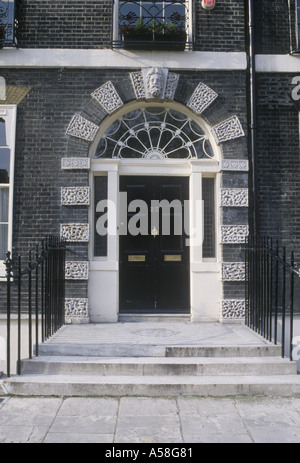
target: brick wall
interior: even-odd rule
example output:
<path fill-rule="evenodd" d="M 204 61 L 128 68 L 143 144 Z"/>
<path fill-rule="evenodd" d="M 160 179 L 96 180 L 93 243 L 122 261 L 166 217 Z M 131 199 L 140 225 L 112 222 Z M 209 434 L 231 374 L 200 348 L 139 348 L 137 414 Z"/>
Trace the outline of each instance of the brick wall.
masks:
<path fill-rule="evenodd" d="M 89 146 L 87 142 L 67 137 L 65 133 L 72 116 L 78 112 L 84 114 L 89 111 L 86 117 L 99 125 L 101 117 L 101 110 L 92 111 L 91 94 L 94 90 L 109 80 L 113 81 L 125 103 L 135 98 L 129 86 L 129 70 L 106 71 L 80 69 L 74 70 L 38 69 L 5 69 L 2 73 L 8 85 L 29 86 L 31 90 L 18 107 L 15 170 L 13 252 L 25 255 L 32 244 L 48 233 L 59 233 L 59 223 L 88 223 L 88 208 L 79 206 L 73 207 L 60 206 L 60 188 L 68 186 L 88 186 L 88 174 L 84 171 L 61 171 L 61 158 L 65 156 L 84 156 L 88 154 Z M 205 117 L 213 125 L 237 113 L 247 133 L 246 104 L 245 97 L 246 85 L 244 72 L 181 72 L 181 77 L 176 99 L 184 104 L 200 81 L 212 87 L 219 95 L 213 107 L 206 110 Z M 247 154 L 247 140 L 244 138 L 225 143 L 222 147 L 224 158 L 244 158 Z M 226 173 L 223 177 L 223 187 L 247 187 L 247 175 Z M 87 297 L 87 283 L 75 281 L 67 283 L 67 297 Z M 86 244 L 69 245 L 68 260 L 88 260 Z M 225 211 L 223 219 L 224 224 L 231 224 L 233 219 L 229 211 Z M 234 218 L 236 225 L 248 222 L 245 215 Z M 233 257 L 228 249 L 225 252 L 229 262 Z M 188 93 L 182 92 L 183 86 Z"/>
<path fill-rule="evenodd" d="M 285 245 L 297 251 L 297 258 L 300 262 L 299 244 L 300 240 L 300 205 L 299 201 L 300 187 L 299 125 L 298 112 L 289 97 L 291 89 L 291 82 L 293 75 L 287 74 L 270 74 L 266 75 L 260 74 L 257 79 L 257 94 L 258 98 L 257 119 L 257 157 L 258 205 L 260 228 L 261 233 L 270 235 L 279 240 Z"/>
<path fill-rule="evenodd" d="M 266 0 L 262 0 L 258 1 L 254 0 L 254 5 L 255 15 L 254 19 L 255 25 L 255 52 L 262 54 L 284 54 L 289 53 L 290 49 L 289 13 L 287 0 L 278 0 L 274 1 Z M 294 8 L 294 0 L 291 0 L 292 7 Z"/>
<path fill-rule="evenodd" d="M 18 40 L 20 48 L 105 48 L 110 46 L 111 34 L 112 12 L 112 0 L 51 0 L 47 1 L 43 0 L 21 0 L 19 8 L 19 23 Z"/>
<path fill-rule="evenodd" d="M 245 15 L 244 2 L 240 0 L 217 0 L 215 9 L 211 10 L 204 10 L 201 5 L 201 1 L 196 1 L 196 16 L 195 39 L 195 50 L 208 51 L 245 51 Z"/>
<path fill-rule="evenodd" d="M 19 29 L 18 38 L 20 48 L 40 48 L 44 47 L 67 48 L 103 48 L 110 47 L 112 23 L 112 0 L 55 0 L 19 0 Z M 195 19 L 194 30 L 196 50 L 211 51 L 245 51 L 245 2 L 238 0 L 218 0 L 215 9 L 211 11 L 204 10 L 201 5 L 201 1 L 195 1 Z M 256 48 L 257 53 L 288 53 L 290 49 L 290 39 L 288 5 L 287 0 L 278 0 L 272 2 L 268 0 L 254 1 L 255 16 Z M 295 0 L 291 0 L 291 9 L 293 14 Z M 292 27 L 294 30 L 294 19 L 292 13 Z"/>
<path fill-rule="evenodd" d="M 19 8 L 19 22 L 18 43 L 21 48 L 90 48 L 94 49 L 110 47 L 112 28 L 112 0 L 21 0 Z M 202 8 L 201 1 L 194 1 L 195 9 L 194 14 L 195 22 L 194 26 L 195 50 L 208 51 L 245 51 L 245 33 L 244 2 L 240 0 L 218 0 L 216 8 L 212 11 L 207 11 Z"/>

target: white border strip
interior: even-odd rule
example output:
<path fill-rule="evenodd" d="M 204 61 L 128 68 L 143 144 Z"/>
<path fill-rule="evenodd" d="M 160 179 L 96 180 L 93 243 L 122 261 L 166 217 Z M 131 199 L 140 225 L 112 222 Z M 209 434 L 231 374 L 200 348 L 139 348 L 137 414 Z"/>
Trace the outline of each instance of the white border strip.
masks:
<path fill-rule="evenodd" d="M 168 53 L 170 52 L 144 51 L 136 52 L 124 50 L 58 49 L 2 49 L 0 56 L 0 68 L 7 68 L 11 67 L 18 68 L 92 68 L 96 69 L 107 68 L 126 68 L 137 69 L 156 66 L 165 67 L 175 70 L 231 70 L 247 70 L 247 55 L 243 52 L 195 52 L 189 51 Z M 256 55 L 256 72 L 300 72 L 300 55 Z"/>
<path fill-rule="evenodd" d="M 256 55 L 256 72 L 264 72 L 269 73 L 273 72 L 284 73 L 292 72 L 300 73 L 300 55 Z"/>
<path fill-rule="evenodd" d="M 162 67 L 166 67 L 170 69 L 225 70 L 245 70 L 247 67 L 247 58 L 246 53 L 240 52 L 234 52 L 230 53 L 222 52 L 176 52 L 172 53 L 166 52 L 137 52 L 121 50 L 99 50 L 53 49 L 2 49 L 0 56 L 0 67 L 5 68 L 13 67 L 40 68 L 94 68 L 98 69 L 103 68 L 125 68 Z"/>

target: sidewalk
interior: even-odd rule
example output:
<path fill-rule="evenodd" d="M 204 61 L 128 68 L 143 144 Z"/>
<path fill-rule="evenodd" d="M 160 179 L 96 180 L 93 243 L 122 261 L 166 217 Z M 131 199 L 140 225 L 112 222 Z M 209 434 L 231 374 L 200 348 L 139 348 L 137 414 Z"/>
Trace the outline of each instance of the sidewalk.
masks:
<path fill-rule="evenodd" d="M 0 443 L 125 443 L 129 444 L 146 443 L 260 443 L 300 443 L 300 398 L 274 398 L 252 397 L 217 398 L 191 398 L 187 397 L 154 399 L 141 397 L 135 398 L 124 397 L 116 398 L 28 398 L 13 397 L 4 399 L 0 404 Z"/>

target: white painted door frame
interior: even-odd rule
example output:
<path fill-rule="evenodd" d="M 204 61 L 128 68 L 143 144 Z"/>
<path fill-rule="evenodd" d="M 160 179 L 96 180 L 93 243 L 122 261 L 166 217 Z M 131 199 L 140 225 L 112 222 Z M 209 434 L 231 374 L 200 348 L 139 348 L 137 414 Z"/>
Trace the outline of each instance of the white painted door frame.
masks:
<path fill-rule="evenodd" d="M 222 295 L 221 272 L 220 227 L 219 206 L 220 172 L 219 162 L 215 160 L 149 160 L 141 159 L 137 160 L 121 159 L 105 160 L 93 159 L 91 162 L 90 185 L 93 186 L 93 179 L 95 175 L 108 175 L 108 197 L 116 206 L 115 210 L 110 210 L 108 218 L 112 233 L 108 236 L 107 257 L 97 258 L 93 257 L 94 223 L 94 195 L 92 194 L 92 202 L 89 215 L 91 234 L 89 249 L 90 272 L 89 277 L 89 301 L 91 322 L 117 322 L 119 318 L 119 247 L 118 224 L 119 190 L 119 176 L 124 175 L 175 176 L 190 176 L 190 219 L 191 230 L 196 224 L 196 213 L 195 206 L 198 201 L 202 201 L 202 176 L 215 176 L 216 192 L 215 196 L 216 206 L 216 228 L 217 250 L 215 259 L 202 259 L 202 246 L 195 246 L 191 237 L 190 261 L 191 301 L 191 321 L 218 321 L 220 315 Z"/>

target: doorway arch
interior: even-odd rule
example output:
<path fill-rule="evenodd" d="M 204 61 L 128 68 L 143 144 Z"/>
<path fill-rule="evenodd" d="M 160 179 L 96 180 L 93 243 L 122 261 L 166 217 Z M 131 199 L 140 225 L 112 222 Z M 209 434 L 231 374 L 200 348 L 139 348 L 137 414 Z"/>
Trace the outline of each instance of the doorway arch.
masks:
<path fill-rule="evenodd" d="M 78 278 L 87 280 L 89 312 L 93 322 L 117 321 L 119 313 L 118 297 L 119 249 L 117 210 L 109 215 L 113 233 L 107 239 L 105 255 L 97 256 L 93 255 L 95 214 L 94 178 L 104 177 L 107 181 L 106 194 L 118 207 L 119 181 L 121 176 L 132 175 L 188 177 L 191 205 L 191 224 L 195 227 L 195 204 L 203 195 L 203 179 L 213 179 L 215 231 L 215 257 L 206 257 L 201 246 L 190 246 L 191 299 L 191 320 L 219 320 L 225 306 L 230 306 L 230 312 L 227 318 L 235 318 L 236 303 L 244 303 L 239 299 L 230 299 L 231 294 L 222 295 L 222 289 L 229 281 L 232 288 L 234 281 L 238 283 L 243 280 L 243 265 L 239 262 L 222 262 L 221 250 L 224 245 L 233 244 L 237 246 L 244 241 L 248 228 L 242 215 L 235 214 L 237 222 L 222 225 L 222 212 L 228 207 L 247 207 L 247 188 L 243 188 L 237 178 L 221 189 L 222 171 L 248 172 L 247 154 L 244 141 L 235 145 L 231 142 L 244 136 L 243 128 L 237 116 L 228 116 L 227 109 L 218 103 L 218 94 L 204 83 L 194 83 L 185 87 L 184 76 L 164 69 L 158 71 L 154 68 L 131 72 L 120 81 L 108 81 L 92 93 L 92 99 L 80 113 L 75 114 L 68 126 L 66 133 L 69 137 L 67 157 L 62 160 L 62 168 L 68 169 L 75 168 L 88 170 L 90 199 L 88 201 L 88 224 L 65 224 L 79 230 L 85 228 L 88 245 L 88 261 L 84 262 L 87 272 Z M 137 156 L 128 156 L 123 154 L 137 134 L 137 129 L 128 129 L 127 137 L 123 134 L 118 140 L 123 146 L 119 145 L 113 156 L 96 156 L 97 149 L 103 141 L 103 137 L 118 120 L 131 111 L 140 111 L 148 107 L 163 108 L 164 112 L 176 111 L 191 119 L 204 133 L 203 141 L 211 143 L 212 151 L 202 149 L 207 154 L 199 158 L 190 154 L 186 148 L 191 139 L 180 146 L 188 155 L 171 157 L 156 145 L 156 149 L 149 150 L 149 146 Z M 161 79 L 159 92 L 148 87 L 147 76 L 153 72 L 159 74 Z M 175 135 L 180 126 L 168 131 L 173 142 L 178 141 Z M 157 137 L 165 132 L 159 128 Z M 101 301 L 104 292 L 108 296 Z M 72 205 L 76 206 L 77 202 L 72 200 Z M 181 91 L 186 90 L 182 99 Z M 239 201 L 242 196 L 246 201 Z M 241 216 L 242 226 L 239 222 Z"/>
<path fill-rule="evenodd" d="M 89 252 L 91 265 L 89 284 L 90 313 L 92 321 L 117 321 L 122 316 L 167 314 L 197 320 L 214 320 L 218 319 L 221 294 L 220 271 L 220 254 L 217 235 L 217 185 L 219 181 L 219 148 L 208 123 L 184 106 L 175 102 L 141 102 L 129 103 L 107 118 L 100 127 L 97 136 L 90 148 L 91 166 L 90 182 L 93 200 L 90 216 L 91 239 Z M 161 191 L 168 192 L 168 199 L 186 202 L 189 230 L 200 232 L 183 238 L 168 248 L 160 235 L 161 229 L 155 228 L 159 237 L 152 239 L 153 225 L 148 230 L 141 249 L 140 244 L 128 244 L 120 233 L 123 224 L 120 215 L 120 192 L 129 194 L 130 199 L 147 201 L 150 224 L 152 200 L 163 200 Z M 108 222 L 114 223 L 107 236 L 99 236 L 96 225 L 106 212 Z M 112 212 L 99 208 L 99 202 L 107 199 L 113 204 Z M 181 287 L 184 298 L 171 298 L 176 289 Z M 107 295 L 101 303 L 100 292 Z M 206 290 L 208 285 L 215 289 L 211 292 Z M 205 241 L 201 240 L 205 229 Z M 167 274 L 172 275 L 170 279 L 165 278 Z M 107 198 L 102 195 L 107 190 Z M 136 277 L 143 275 L 138 282 Z M 134 288 L 140 289 L 134 293 Z"/>

